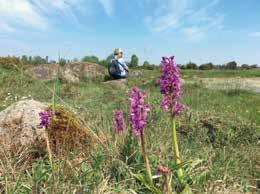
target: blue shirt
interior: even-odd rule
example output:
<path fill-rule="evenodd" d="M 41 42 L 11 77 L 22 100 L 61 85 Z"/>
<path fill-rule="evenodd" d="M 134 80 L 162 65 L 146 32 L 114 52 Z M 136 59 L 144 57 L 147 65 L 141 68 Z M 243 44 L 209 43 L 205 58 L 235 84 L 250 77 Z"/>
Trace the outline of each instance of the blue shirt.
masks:
<path fill-rule="evenodd" d="M 119 67 L 121 71 L 120 76 L 127 76 L 128 72 L 128 67 L 123 58 L 119 58 L 119 59 L 114 58 L 113 60 L 118 60 L 118 62 L 122 65 L 119 65 Z"/>

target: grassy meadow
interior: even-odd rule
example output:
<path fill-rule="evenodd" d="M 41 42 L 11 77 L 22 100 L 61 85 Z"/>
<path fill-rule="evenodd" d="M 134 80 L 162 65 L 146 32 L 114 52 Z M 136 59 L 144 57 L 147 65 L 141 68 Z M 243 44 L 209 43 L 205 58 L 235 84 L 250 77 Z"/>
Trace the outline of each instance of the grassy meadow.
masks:
<path fill-rule="evenodd" d="M 132 177 L 128 170 L 141 171 L 143 162 L 138 140 L 130 136 L 130 126 L 122 134 L 116 135 L 113 128 L 113 111 L 119 109 L 124 111 L 126 117 L 128 110 L 129 87 L 135 85 L 148 92 L 148 101 L 151 107 L 148 124 L 145 128 L 147 147 L 150 162 L 153 170 L 158 164 L 173 165 L 173 159 L 170 138 L 170 119 L 160 106 L 161 96 L 156 78 L 160 75 L 158 70 L 142 70 L 142 76 L 129 76 L 126 88 L 118 88 L 99 82 L 83 82 L 76 84 L 62 82 L 58 83 L 57 96 L 57 102 L 75 111 L 79 117 L 83 119 L 101 140 L 97 147 L 93 150 L 86 148 L 84 153 L 79 153 L 76 149 L 64 157 L 54 157 L 54 171 L 50 166 L 47 156 L 43 156 L 31 161 L 26 160 L 27 152 L 21 152 L 15 157 L 7 153 L 0 161 L 0 193 L 112 193 L 136 193 L 140 194 L 149 193 L 143 185 Z M 185 111 L 177 120 L 177 127 L 181 158 L 184 161 L 188 161 L 184 168 L 187 175 L 187 179 L 194 193 L 222 193 L 226 194 L 249 193 L 257 193 L 260 185 L 259 181 L 260 175 L 259 169 L 260 97 L 259 93 L 238 88 L 232 89 L 211 89 L 198 82 L 196 78 L 228 78 L 232 77 L 251 78 L 260 77 L 260 68 L 248 70 L 182 70 L 181 74 L 185 81 L 183 88 L 182 101 L 185 106 Z M 19 100 L 32 98 L 40 101 L 52 103 L 54 81 L 45 82 L 33 79 L 18 71 L 0 68 L 0 111 Z"/>

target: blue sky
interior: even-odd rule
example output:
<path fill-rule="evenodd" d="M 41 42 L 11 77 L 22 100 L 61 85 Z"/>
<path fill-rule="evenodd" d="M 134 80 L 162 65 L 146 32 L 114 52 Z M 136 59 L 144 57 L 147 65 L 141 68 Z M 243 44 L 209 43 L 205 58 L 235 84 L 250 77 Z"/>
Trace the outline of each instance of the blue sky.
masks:
<path fill-rule="evenodd" d="M 134 53 L 138 55 L 141 62 L 146 59 L 152 63 L 159 63 L 162 55 L 175 55 L 177 63 L 185 63 L 191 61 L 198 63 L 212 62 L 222 64 L 235 59 L 238 63 L 260 64 L 260 0 L 254 0 L 0 0 L 0 55 L 23 55 L 21 54 L 48 56 L 53 59 L 57 59 L 59 55 L 69 59 L 76 57 L 81 58 L 85 55 L 96 55 L 100 58 L 104 58 L 110 54 L 114 48 L 119 47 L 123 49 L 127 60 Z"/>

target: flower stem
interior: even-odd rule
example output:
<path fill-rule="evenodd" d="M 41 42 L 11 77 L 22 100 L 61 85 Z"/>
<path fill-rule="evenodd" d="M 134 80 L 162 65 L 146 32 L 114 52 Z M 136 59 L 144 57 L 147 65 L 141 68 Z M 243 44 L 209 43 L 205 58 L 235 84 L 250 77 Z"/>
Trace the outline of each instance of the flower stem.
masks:
<path fill-rule="evenodd" d="M 171 179 L 171 173 L 170 173 L 165 176 L 166 188 L 166 194 L 172 194 L 172 190 Z"/>
<path fill-rule="evenodd" d="M 176 120 L 173 116 L 172 123 L 172 145 L 174 153 L 175 158 L 175 162 L 177 165 L 181 163 L 179 151 L 177 139 L 176 128 Z M 183 172 L 181 168 L 180 167 L 177 171 L 177 174 L 179 178 L 183 176 Z"/>
<path fill-rule="evenodd" d="M 150 184 L 153 184 L 152 179 L 151 169 L 149 164 L 149 160 L 146 152 L 145 141 L 144 135 L 142 131 L 141 133 L 141 145 L 143 154 L 144 162 L 146 170 L 148 180 Z"/>
<path fill-rule="evenodd" d="M 45 132 L 45 136 L 46 140 L 47 148 L 49 159 L 50 165 L 52 170 L 53 170 L 53 166 L 52 153 L 50 146 L 50 142 L 49 137 L 48 129 L 46 126 Z"/>
<path fill-rule="evenodd" d="M 55 188 L 55 182 L 56 184 L 55 178 L 56 180 L 55 174 L 55 170 L 53 165 L 52 152 L 50 145 L 49 131 L 47 126 L 45 130 L 45 135 L 47 147 L 48 155 L 51 168 L 52 173 L 51 176 L 51 183 L 52 181 L 51 188 L 51 193 L 56 193 Z"/>

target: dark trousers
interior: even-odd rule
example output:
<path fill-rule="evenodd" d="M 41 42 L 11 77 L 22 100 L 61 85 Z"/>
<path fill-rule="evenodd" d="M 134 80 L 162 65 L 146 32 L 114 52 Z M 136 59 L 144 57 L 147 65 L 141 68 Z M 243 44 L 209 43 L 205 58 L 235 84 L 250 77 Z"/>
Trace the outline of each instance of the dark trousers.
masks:
<path fill-rule="evenodd" d="M 125 79 L 127 76 L 113 75 L 111 75 L 112 78 L 116 80 L 117 79 Z"/>

